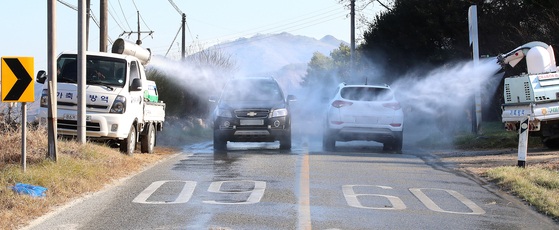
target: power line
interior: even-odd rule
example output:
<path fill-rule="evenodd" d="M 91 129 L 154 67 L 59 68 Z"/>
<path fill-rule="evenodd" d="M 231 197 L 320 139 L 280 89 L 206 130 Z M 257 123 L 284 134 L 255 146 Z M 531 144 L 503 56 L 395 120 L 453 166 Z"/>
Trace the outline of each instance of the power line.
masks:
<path fill-rule="evenodd" d="M 311 21 L 303 22 L 301 21 L 289 23 L 274 27 L 259 31 L 258 32 L 246 33 L 237 37 L 237 38 L 242 37 L 243 37 L 256 33 L 261 33 L 275 29 L 279 29 L 274 31 L 279 32 L 290 29 L 295 27 L 302 26 L 306 24 L 310 23 L 324 19 L 334 16 L 335 16 L 335 18 L 328 20 L 327 20 L 323 22 L 334 20 L 332 19 L 340 18 L 340 16 L 346 16 L 345 11 L 341 11 L 343 12 L 337 12 Z M 305 18 L 304 20 L 310 19 L 316 17 L 324 15 L 324 14 L 314 16 Z M 212 39 L 206 39 L 202 41 L 214 40 Z M 227 35 L 225 36 L 221 36 L 224 37 L 230 37 Z M 216 37 L 218 38 L 213 38 L 215 39 L 220 38 L 222 37 Z M 344 13 L 343 15 L 340 15 L 340 13 Z M 293 26 L 291 26 L 293 24 L 297 24 Z M 285 27 L 285 26 L 289 26 L 290 27 Z M 251 30 L 246 30 L 249 31 L 253 31 Z M 270 32 L 270 33 L 274 33 L 275 32 Z M 327 12 L 328 13 L 332 11 Z M 319 24 L 321 23 L 316 23 Z M 280 29 L 277 28 L 282 28 Z"/>
<path fill-rule="evenodd" d="M 249 40 L 247 40 L 240 42 L 235 42 L 235 41 L 227 43 L 226 42 L 224 46 L 220 46 L 220 48 L 227 48 L 244 44 L 262 40 L 274 37 L 281 35 L 282 34 L 273 34 L 269 35 L 264 35 L 260 37 Z M 310 25 L 285 32 L 291 32 L 306 28 L 320 24 L 340 18 L 340 16 L 333 18 L 320 22 Z"/>
<path fill-rule="evenodd" d="M 122 31 L 126 30 L 119 24 L 123 24 L 122 20 L 120 18 L 116 12 L 116 10 L 115 10 L 113 5 L 112 5 L 111 1 L 108 1 L 112 9 L 112 13 L 110 9 L 109 8 L 109 12 L 111 16 L 112 18 L 113 16 L 113 19 L 121 29 Z M 115 14 L 118 19 L 118 22 L 115 18 Z M 113 14 L 114 11 L 114 16 Z"/>
<path fill-rule="evenodd" d="M 127 25 L 128 25 L 129 29 L 132 30 L 128 22 L 125 14 L 123 10 L 122 6 L 120 2 L 120 0 L 118 0 L 119 5 L 122 13 Z"/>
<path fill-rule="evenodd" d="M 238 31 L 223 27 L 215 25 L 208 23 L 192 18 L 189 19 L 195 21 L 202 23 L 216 27 L 232 31 L 237 33 L 226 35 L 224 36 L 230 36 L 235 34 L 242 33 L 249 31 L 254 30 L 261 28 L 266 27 L 284 22 L 289 21 L 295 20 L 295 19 L 303 17 L 309 15 L 325 10 L 335 7 L 338 7 L 339 9 L 339 5 L 335 5 L 328 7 L 315 11 L 302 15 L 292 18 L 277 22 L 267 25 L 258 27 L 243 31 Z M 324 12 L 327 13 L 332 11 L 327 11 L 329 12 Z"/>
<path fill-rule="evenodd" d="M 120 25 L 119 21 L 116 20 L 115 16 L 114 16 L 112 11 L 109 9 L 108 11 L 113 20 L 114 22 L 115 20 L 115 22 L 122 31 L 126 30 Z M 118 15 L 117 16 L 118 18 Z"/>
<path fill-rule="evenodd" d="M 138 13 L 140 18 L 144 24 L 148 29 L 148 30 L 152 31 L 151 30 L 147 24 L 144 20 L 142 16 L 139 12 L 139 10 L 137 6 L 138 5 L 136 5 L 134 0 L 132 0 L 132 2 L 135 8 Z"/>
<path fill-rule="evenodd" d="M 337 19 L 342 18 L 346 16 L 345 10 L 341 12 L 337 12 L 332 14 L 327 14 L 341 9 L 333 9 L 313 16 L 307 17 L 296 22 L 292 22 L 283 24 L 282 25 L 255 32 L 253 33 L 261 33 L 265 31 L 269 31 L 274 29 L 281 28 L 272 32 L 270 33 L 285 32 L 291 32 L 314 26 L 320 24 Z M 226 48 L 244 44 L 270 38 L 272 38 L 282 34 L 275 34 L 271 35 L 265 35 L 254 39 L 248 40 L 241 42 L 230 42 L 219 48 Z M 311 14 L 322 11 L 320 10 L 311 13 L 289 19 L 278 22 L 264 26 L 258 27 L 248 30 L 242 32 L 251 31 L 256 29 L 278 24 L 282 22 L 291 21 L 295 19 L 303 17 Z M 328 15 L 311 21 L 303 22 L 305 20 L 312 19 L 326 14 Z M 235 34 L 240 34 L 238 33 L 222 36 L 217 38 L 225 37 L 229 37 Z M 243 37 L 250 34 L 244 34 L 237 38 Z M 307 25 L 308 23 L 318 22 L 313 24 Z M 205 39 L 204 41 L 216 39 L 214 38 L 212 39 Z M 170 49 L 172 48 L 174 41 L 169 48 Z M 329 9 L 333 7 L 329 7 L 324 9 Z M 343 12 L 343 16 L 339 14 Z M 290 26 L 286 28 L 281 27 Z M 333 16 L 335 18 L 329 18 Z"/>
<path fill-rule="evenodd" d="M 97 18 L 91 10 L 89 10 L 89 14 L 91 15 L 91 18 L 95 24 L 96 24 L 98 28 L 101 28 L 99 21 Z M 76 11 L 78 11 L 78 8 L 75 6 L 69 3 L 62 0 L 57 0 L 57 1 L 66 6 Z M 109 36 L 108 38 L 109 42 L 112 44 L 113 42 L 111 38 Z"/>
<path fill-rule="evenodd" d="M 179 30 L 178 30 L 176 35 L 173 40 L 170 46 L 165 55 L 165 57 L 167 56 L 175 41 L 178 36 L 178 35 L 180 32 L 182 28 L 182 24 L 179 28 Z"/>
<path fill-rule="evenodd" d="M 175 9 L 179 14 L 180 15 L 181 15 L 182 17 L 183 13 L 178 7 L 172 0 L 169 0 L 169 2 Z"/>
<path fill-rule="evenodd" d="M 244 33 L 244 34 L 234 37 L 242 37 L 255 33 L 260 33 L 274 29 L 279 28 L 301 22 L 302 21 L 310 19 L 324 15 L 330 13 L 334 11 L 340 11 L 329 15 L 325 17 L 327 17 L 344 12 L 345 15 L 345 9 L 344 10 L 343 7 L 332 10 L 316 15 L 304 18 L 295 22 L 286 23 L 281 25 L 266 29 L 249 33 L 245 33 L 247 32 L 266 27 L 278 24 L 282 22 L 290 21 L 318 12 L 318 11 L 293 18 L 286 20 L 274 23 L 264 26 L 262 26 L 232 34 L 216 37 L 202 40 L 205 41 L 212 40 L 222 38 L 232 37 L 234 35 Z"/>

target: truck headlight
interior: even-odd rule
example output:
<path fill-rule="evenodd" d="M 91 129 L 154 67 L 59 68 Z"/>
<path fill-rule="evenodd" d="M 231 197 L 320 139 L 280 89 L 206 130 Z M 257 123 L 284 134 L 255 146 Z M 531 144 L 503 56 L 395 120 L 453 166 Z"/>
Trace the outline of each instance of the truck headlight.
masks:
<path fill-rule="evenodd" d="M 216 115 L 219 117 L 224 117 L 231 118 L 232 116 L 231 112 L 229 110 L 223 109 L 219 109 L 218 107 Z"/>
<path fill-rule="evenodd" d="M 40 101 L 40 107 L 46 107 L 44 108 L 48 107 L 48 89 L 43 89 L 41 94 Z"/>
<path fill-rule="evenodd" d="M 272 116 L 273 117 L 280 117 L 287 116 L 288 112 L 287 113 L 287 109 L 283 108 L 282 109 L 278 109 L 273 111 Z"/>
<path fill-rule="evenodd" d="M 126 108 L 126 99 L 124 96 L 120 95 L 116 97 L 110 110 L 110 113 L 118 113 L 122 114 L 125 112 Z"/>

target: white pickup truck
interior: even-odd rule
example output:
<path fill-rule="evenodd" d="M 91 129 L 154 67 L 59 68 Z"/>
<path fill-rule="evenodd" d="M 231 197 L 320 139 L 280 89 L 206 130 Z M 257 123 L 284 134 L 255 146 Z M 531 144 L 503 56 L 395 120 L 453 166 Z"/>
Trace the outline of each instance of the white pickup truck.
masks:
<path fill-rule="evenodd" d="M 552 46 L 546 44 L 541 42 L 530 42 L 519 47 L 506 54 L 498 55 L 498 61 L 503 67 L 507 64 L 514 66 L 526 57 L 527 68 L 528 72 L 525 74 L 505 78 L 504 87 L 504 100 L 505 104 L 502 105 L 502 120 L 507 130 L 512 131 L 517 130 L 522 119 L 530 115 L 529 128 L 531 136 L 540 136 L 545 146 L 554 149 L 559 148 L 559 73 L 557 70 L 554 53 Z"/>
<path fill-rule="evenodd" d="M 155 82 L 147 80 L 144 68 L 149 62 L 151 55 L 150 51 L 142 48 L 130 42 L 119 39 L 113 45 L 113 53 L 86 52 L 86 138 L 97 140 L 115 140 L 120 146 L 120 150 L 129 155 L 133 154 L 137 141 L 141 142 L 141 153 L 152 153 L 156 142 L 156 131 L 162 131 L 162 127 L 165 117 L 165 104 L 158 101 L 158 94 Z M 77 52 L 64 52 L 59 55 L 57 62 L 58 71 L 57 78 L 57 131 L 59 135 L 77 136 L 77 108 L 78 104 L 77 75 Z M 40 122 L 46 125 L 48 110 L 48 86 L 45 82 L 46 78 L 44 70 L 37 73 L 37 82 L 44 84 L 40 101 Z"/>

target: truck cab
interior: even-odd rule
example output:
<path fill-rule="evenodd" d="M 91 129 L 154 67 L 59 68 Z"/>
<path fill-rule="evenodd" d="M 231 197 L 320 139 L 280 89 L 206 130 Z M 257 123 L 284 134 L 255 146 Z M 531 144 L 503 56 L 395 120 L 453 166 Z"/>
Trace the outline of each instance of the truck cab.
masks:
<path fill-rule="evenodd" d="M 86 59 L 86 128 L 86 138 L 97 140 L 116 140 L 120 145 L 122 151 L 131 155 L 138 140 L 154 143 L 142 143 L 142 152 L 152 152 L 155 144 L 155 131 L 161 131 L 164 118 L 165 103 L 156 102 L 157 98 L 155 82 L 147 80 L 142 60 L 134 56 L 114 53 L 86 52 Z M 77 52 L 62 52 L 57 59 L 57 91 L 55 95 L 57 103 L 57 128 L 59 135 L 76 136 L 78 131 L 77 116 L 78 98 L 77 61 Z M 40 102 L 40 122 L 45 124 L 47 120 L 48 98 L 49 85 L 45 83 L 46 78 L 44 74 L 38 74 L 37 82 L 44 84 L 41 97 Z"/>

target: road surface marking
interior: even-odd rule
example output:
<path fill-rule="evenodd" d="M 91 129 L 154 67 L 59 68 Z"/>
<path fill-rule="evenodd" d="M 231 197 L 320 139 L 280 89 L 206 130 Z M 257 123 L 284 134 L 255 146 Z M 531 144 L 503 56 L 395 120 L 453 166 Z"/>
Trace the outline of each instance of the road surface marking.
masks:
<path fill-rule="evenodd" d="M 299 186 L 299 207 L 298 205 L 299 220 L 298 229 L 303 230 L 312 229 L 311 225 L 310 202 L 310 195 L 309 182 L 310 184 L 309 175 L 309 160 L 308 149 L 305 149 L 304 154 L 302 158 L 300 169 Z"/>
<path fill-rule="evenodd" d="M 184 203 L 188 202 L 192 195 L 196 186 L 197 182 L 193 181 L 182 181 L 166 180 L 164 181 L 158 181 L 154 182 L 144 190 L 132 201 L 133 203 L 150 204 L 173 204 Z M 184 182 L 185 184 L 182 190 L 178 196 L 174 201 L 146 201 L 159 187 L 168 182 Z"/>
<path fill-rule="evenodd" d="M 458 214 L 476 214 L 478 215 L 487 213 L 483 209 L 467 198 L 461 194 L 453 190 L 440 189 L 432 188 L 410 188 L 409 191 L 413 194 L 428 208 L 433 211 L 440 212 Z M 420 190 L 428 190 L 426 189 L 445 191 L 457 199 L 473 211 L 471 212 L 459 212 L 447 211 L 442 209 L 432 200 L 424 193 Z"/>
<path fill-rule="evenodd" d="M 230 193 L 234 194 L 243 193 L 251 193 L 247 200 L 242 202 L 227 202 L 207 201 L 203 201 L 203 203 L 212 204 L 252 204 L 260 202 L 265 190 L 266 186 L 266 182 L 260 181 L 244 180 L 242 181 L 224 181 L 212 182 L 209 187 L 207 191 L 215 193 Z M 251 191 L 229 192 L 220 191 L 222 184 L 228 182 L 226 183 L 237 182 L 254 182 L 254 189 Z"/>
<path fill-rule="evenodd" d="M 406 206 L 401 199 L 395 196 L 378 194 L 356 194 L 352 187 L 356 186 L 361 187 L 376 187 L 384 189 L 392 189 L 392 187 L 387 186 L 365 185 L 343 185 L 342 188 L 343 193 L 349 206 L 359 208 L 369 209 L 386 210 L 402 210 L 406 209 Z M 358 196 L 372 196 L 383 197 L 387 198 L 392 205 L 392 207 L 368 207 L 361 205 L 358 199 Z"/>

